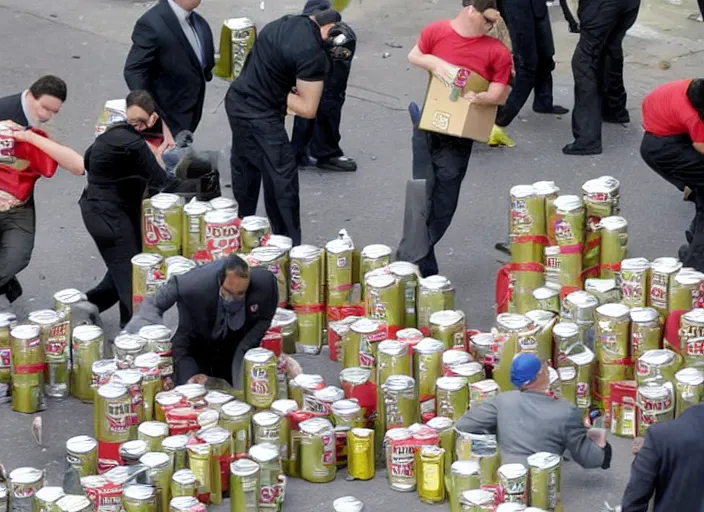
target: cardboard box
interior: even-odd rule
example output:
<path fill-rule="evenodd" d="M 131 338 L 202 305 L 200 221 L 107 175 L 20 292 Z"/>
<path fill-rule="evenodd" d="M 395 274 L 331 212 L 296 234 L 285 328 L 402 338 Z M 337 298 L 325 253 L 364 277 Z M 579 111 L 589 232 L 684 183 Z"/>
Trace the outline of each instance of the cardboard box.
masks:
<path fill-rule="evenodd" d="M 496 119 L 497 106 L 491 106 L 471 104 L 461 96 L 454 102 L 450 100 L 450 87 L 431 73 L 419 126 L 420 129 L 470 139 L 481 142 L 487 142 Z M 471 73 L 464 91 L 483 92 L 488 89 L 489 83 L 486 79 L 475 73 Z"/>

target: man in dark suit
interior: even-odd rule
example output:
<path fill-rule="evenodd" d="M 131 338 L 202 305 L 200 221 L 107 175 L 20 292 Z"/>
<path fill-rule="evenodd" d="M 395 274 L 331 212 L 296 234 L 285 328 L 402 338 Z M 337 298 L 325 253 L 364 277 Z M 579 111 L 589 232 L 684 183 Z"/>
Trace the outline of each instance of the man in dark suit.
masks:
<path fill-rule="evenodd" d="M 204 265 L 180 276 L 174 276 L 159 290 L 154 298 L 145 300 L 126 328 L 130 332 L 135 332 L 144 325 L 161 322 L 161 316 L 176 303 L 179 314 L 179 325 L 172 341 L 177 384 L 206 381 L 207 376 L 223 379 L 238 389 L 241 385 L 241 370 L 244 354 L 250 349 L 258 346 L 270 326 L 278 304 L 278 286 L 275 276 L 266 269 L 250 267 L 239 255 L 232 255 L 225 259 Z"/>
<path fill-rule="evenodd" d="M 200 5 L 200 0 L 161 0 L 137 21 L 132 34 L 133 44 L 127 57 L 124 69 L 124 77 L 130 90 L 148 90 L 157 103 L 157 111 L 164 124 L 165 146 L 174 146 L 174 137 L 184 129 L 194 133 L 202 117 L 206 83 L 212 79 L 212 70 L 214 66 L 214 46 L 212 32 L 207 22 L 193 10 Z"/>
<path fill-rule="evenodd" d="M 700 483 L 701 476 L 704 472 L 704 440 L 700 433 L 700 427 L 704 421 L 704 404 L 693 406 L 684 411 L 677 419 L 649 426 L 646 432 L 645 439 L 632 464 L 630 480 L 625 490 L 622 502 L 622 512 L 647 512 L 650 500 L 654 497 L 653 512 L 700 511 L 704 502 L 704 488 Z"/>

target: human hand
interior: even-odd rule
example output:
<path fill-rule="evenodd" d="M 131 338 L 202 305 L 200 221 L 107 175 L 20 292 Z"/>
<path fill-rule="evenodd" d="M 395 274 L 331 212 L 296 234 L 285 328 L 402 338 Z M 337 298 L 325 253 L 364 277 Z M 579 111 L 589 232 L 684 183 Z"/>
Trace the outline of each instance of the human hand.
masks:
<path fill-rule="evenodd" d="M 299 363 L 293 358 L 289 355 L 283 353 L 280 357 L 282 361 L 285 366 L 285 371 L 287 376 L 289 380 L 292 380 L 300 374 L 302 373 L 302 369 Z"/>
<path fill-rule="evenodd" d="M 205 385 L 208 379 L 207 375 L 203 374 L 196 374 L 188 380 L 189 385 L 190 384 L 198 384 Z"/>
<path fill-rule="evenodd" d="M 471 104 L 475 102 L 477 98 L 477 93 L 472 91 L 467 91 L 463 94 L 463 98 L 465 99 Z"/>
<path fill-rule="evenodd" d="M 637 437 L 633 440 L 632 445 L 632 452 L 635 456 L 642 448 L 644 443 L 644 438 L 642 437 Z"/>
<path fill-rule="evenodd" d="M 443 61 L 442 62 L 438 62 L 433 70 L 433 74 L 438 78 L 444 82 L 448 84 L 453 84 L 458 73 L 461 67 L 454 66 Z"/>
<path fill-rule="evenodd" d="M 607 433 L 605 429 L 601 428 L 591 428 L 587 430 L 587 438 L 596 443 L 600 448 L 605 448 L 607 441 Z"/>
<path fill-rule="evenodd" d="M 3 120 L 5 121 L 0 121 L 0 126 L 1 124 L 3 128 L 8 129 L 14 131 L 24 131 L 25 129 L 26 128 L 18 124 L 11 120 Z"/>

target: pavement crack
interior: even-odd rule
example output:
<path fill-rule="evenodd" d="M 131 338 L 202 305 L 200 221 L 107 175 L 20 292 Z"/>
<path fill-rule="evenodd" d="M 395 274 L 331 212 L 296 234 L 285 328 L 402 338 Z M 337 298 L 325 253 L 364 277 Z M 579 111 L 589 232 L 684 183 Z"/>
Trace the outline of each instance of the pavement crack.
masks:
<path fill-rule="evenodd" d="M 391 105 L 387 104 L 383 102 L 347 93 L 346 97 L 353 98 L 365 102 L 377 105 L 392 111 L 404 111 L 405 109 Z"/>

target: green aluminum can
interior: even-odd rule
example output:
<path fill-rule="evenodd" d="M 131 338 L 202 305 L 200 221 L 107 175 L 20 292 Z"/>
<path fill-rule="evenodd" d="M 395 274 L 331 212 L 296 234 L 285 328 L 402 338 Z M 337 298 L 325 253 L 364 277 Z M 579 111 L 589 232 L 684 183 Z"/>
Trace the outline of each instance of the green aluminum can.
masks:
<path fill-rule="evenodd" d="M 80 478 L 98 473 L 98 466 L 97 441 L 91 437 L 82 435 L 70 438 L 66 443 L 66 457 L 67 467 L 74 471 Z"/>
<path fill-rule="evenodd" d="M 436 275 L 420 279 L 418 287 L 418 329 L 429 328 L 429 321 L 432 314 L 439 311 L 450 310 L 454 310 L 455 306 L 455 290 L 448 278 L 442 276 Z"/>
<path fill-rule="evenodd" d="M 172 377 L 174 372 L 174 366 L 172 354 L 172 346 L 171 339 L 173 331 L 164 325 L 156 324 L 142 327 L 139 331 L 139 336 L 146 340 L 147 343 L 145 349 L 148 352 L 153 352 L 158 354 L 160 358 L 159 365 L 159 369 L 162 380 Z"/>
<path fill-rule="evenodd" d="M 670 382 L 674 382 L 675 378 L 675 374 L 680 368 L 680 363 L 678 355 L 673 351 L 666 349 L 645 351 L 636 362 L 635 371 L 637 382 L 639 386 L 644 384 L 649 381 Z"/>
<path fill-rule="evenodd" d="M 154 421 L 147 421 L 140 424 L 138 428 L 138 438 L 146 442 L 148 447 L 148 451 L 156 452 L 160 450 L 163 442 L 169 435 L 169 428 L 166 423 Z"/>
<path fill-rule="evenodd" d="M 82 325 L 74 328 L 72 335 L 72 354 L 71 377 L 70 391 L 73 396 L 85 402 L 93 402 L 94 396 L 94 389 L 92 388 L 93 372 L 93 363 L 103 359 L 103 332 L 100 327 L 92 325 Z"/>
<path fill-rule="evenodd" d="M 460 498 L 460 503 L 462 512 L 476 512 L 495 511 L 495 494 L 491 491 L 483 489 L 475 489 L 463 492 Z"/>
<path fill-rule="evenodd" d="M 258 347 L 247 351 L 244 357 L 244 393 L 246 402 L 256 408 L 261 409 L 268 409 L 277 398 L 278 392 L 278 384 L 276 356 L 272 351 Z"/>
<path fill-rule="evenodd" d="M 405 312 L 404 313 L 404 324 L 406 328 L 416 328 L 418 320 L 417 317 L 417 300 L 418 282 L 420 278 L 420 273 L 418 268 L 415 264 L 403 261 L 389 263 L 388 269 L 396 278 L 400 282 L 403 289 L 404 303 Z"/>
<path fill-rule="evenodd" d="M 45 356 L 40 340 L 40 327 L 36 325 L 18 325 L 11 330 L 10 334 L 11 338 L 12 378 L 12 409 L 17 412 L 32 414 L 45 408 L 44 397 Z"/>
<path fill-rule="evenodd" d="M 546 236 L 545 203 L 545 198 L 537 193 L 536 189 L 531 185 L 518 185 L 510 188 L 510 197 L 509 232 L 511 244 L 512 263 L 519 263 L 542 262 L 543 244 L 534 239 L 539 236 Z"/>
<path fill-rule="evenodd" d="M 457 431 L 456 436 L 455 452 L 457 460 L 477 460 L 480 466 L 481 485 L 489 485 L 498 483 L 497 472 L 501 464 L 501 456 L 496 435 L 488 434 L 487 435 L 466 433 Z"/>
<path fill-rule="evenodd" d="M 466 318 L 463 312 L 452 310 L 440 311 L 431 314 L 429 321 L 430 337 L 442 341 L 445 346 L 446 350 L 455 349 L 466 350 L 468 346 L 466 323 Z"/>
<path fill-rule="evenodd" d="M 165 438 L 161 443 L 160 451 L 169 455 L 172 465 L 172 470 L 174 473 L 187 468 L 187 446 L 189 438 L 185 435 L 174 435 Z"/>
<path fill-rule="evenodd" d="M 366 421 L 361 406 L 355 401 L 347 399 L 342 399 L 335 402 L 331 405 L 331 410 L 336 437 L 336 463 L 338 467 L 347 465 L 348 453 L 347 432 L 354 428 L 366 428 Z"/>
<path fill-rule="evenodd" d="M 393 428 L 408 427 L 418 421 L 418 401 L 415 389 L 415 382 L 413 378 L 402 375 L 391 375 L 382 386 L 382 400 L 379 404 L 380 413 L 378 419 L 379 424 L 383 427 L 378 429 L 377 436 L 380 432 L 383 438 L 383 433 Z"/>
<path fill-rule="evenodd" d="M 11 367 L 11 341 L 10 332 L 13 327 L 16 326 L 16 316 L 9 313 L 0 313 L 0 384 L 7 384 L 11 382 L 11 376 L 12 372 Z"/>
<path fill-rule="evenodd" d="M 469 383 L 469 399 L 471 408 L 479 405 L 483 402 L 498 395 L 500 391 L 498 384 L 492 379 L 487 379 Z"/>
<path fill-rule="evenodd" d="M 333 308 L 348 305 L 350 302 L 350 294 L 354 280 L 353 271 L 354 251 L 354 247 L 351 240 L 338 238 L 327 243 L 325 247 L 326 259 L 326 305 Z"/>
<path fill-rule="evenodd" d="M 336 473 L 336 438 L 332 424 L 329 420 L 322 418 L 312 418 L 299 423 L 299 430 L 301 434 L 299 462 L 301 469 L 301 478 L 309 482 L 318 483 L 326 483 L 335 479 Z"/>
<path fill-rule="evenodd" d="M 659 313 L 655 308 L 647 307 L 649 308 L 633 308 L 630 312 L 631 319 L 630 340 L 630 358 L 634 361 L 638 359 L 645 351 L 658 349 L 662 348 L 662 343 L 663 327 Z"/>
<path fill-rule="evenodd" d="M 176 497 L 171 500 L 170 505 L 170 512 L 206 512 L 206 505 L 194 497 Z"/>
<path fill-rule="evenodd" d="M 88 497 L 81 495 L 66 495 L 57 501 L 54 508 L 57 512 L 94 512 L 94 506 L 92 502 Z"/>
<path fill-rule="evenodd" d="M 704 372 L 698 368 L 686 368 L 679 371 L 675 374 L 676 385 L 675 410 L 675 417 L 679 417 L 683 411 L 692 406 L 700 403 L 704 394 Z"/>
<path fill-rule="evenodd" d="M 566 366 L 558 369 L 561 386 L 562 398 L 575 405 L 577 405 L 577 397 L 576 368 L 571 366 Z"/>
<path fill-rule="evenodd" d="M 406 428 L 393 428 L 386 433 L 384 441 L 387 476 L 390 488 L 395 491 L 402 492 L 411 492 L 415 490 L 417 485 L 415 470 L 415 449 L 412 432 Z"/>
<path fill-rule="evenodd" d="M 454 455 L 455 434 L 454 429 L 454 423 L 452 419 L 445 417 L 437 416 L 427 421 L 427 426 L 433 429 L 438 433 L 440 440 L 440 447 L 445 450 L 445 471 L 446 475 L 449 474 L 451 468 Z M 448 485 L 447 487 L 448 491 L 452 488 Z"/>
<path fill-rule="evenodd" d="M 33 507 L 34 497 L 39 490 L 45 486 L 45 475 L 44 471 L 30 467 L 22 467 L 11 471 L 9 475 L 10 505 L 11 512 L 19 512 L 30 511 Z"/>
<path fill-rule="evenodd" d="M 563 321 L 556 324 L 553 330 L 553 334 L 556 356 L 555 364 L 559 367 L 568 366 L 569 364 L 567 360 L 568 356 L 581 350 L 582 345 L 580 341 L 580 332 L 579 327 L 576 323 Z"/>
<path fill-rule="evenodd" d="M 458 460 L 451 464 L 448 492 L 450 505 L 450 512 L 463 512 L 461 501 L 462 495 L 467 491 L 476 490 L 481 488 L 481 476 L 479 462 L 475 460 Z"/>
<path fill-rule="evenodd" d="M 644 258 L 631 258 L 621 261 L 621 269 L 618 275 L 617 281 L 620 285 L 622 296 L 622 303 L 633 308 L 647 306 L 649 287 L 650 262 Z"/>
<path fill-rule="evenodd" d="M 367 316 L 384 324 L 388 338 L 394 338 L 397 331 L 403 328 L 405 324 L 404 290 L 402 285 L 393 274 L 386 273 L 370 274 L 365 276 L 365 303 Z"/>
<path fill-rule="evenodd" d="M 132 265 L 132 301 L 133 313 L 137 312 L 142 302 L 146 299 L 155 295 L 157 290 L 164 281 L 164 263 L 163 258 L 160 254 L 140 253 L 133 257 L 131 261 Z"/>
<path fill-rule="evenodd" d="M 310 398 L 306 399 L 307 396 L 312 396 L 316 391 L 325 387 L 325 381 L 322 376 L 313 374 L 300 374 L 289 382 L 289 395 L 291 399 L 295 400 L 301 409 L 305 408 L 307 401 L 309 402 Z"/>
<path fill-rule="evenodd" d="M 278 414 L 268 411 L 263 411 L 253 415 L 252 419 L 253 435 L 253 444 L 262 444 L 266 443 L 276 446 L 280 452 L 280 456 L 287 451 L 281 447 L 287 445 L 281 435 L 282 426 L 284 419 Z"/>
<path fill-rule="evenodd" d="M 531 506 L 543 509 L 549 512 L 555 512 L 558 508 L 560 502 L 561 460 L 560 455 L 544 452 L 539 452 L 527 458 L 530 475 L 530 486 L 529 499 Z"/>
<path fill-rule="evenodd" d="M 222 405 L 219 420 L 219 425 L 227 430 L 231 433 L 232 441 L 231 452 L 235 455 L 246 454 L 251 444 L 251 419 L 253 409 L 251 405 L 235 400 Z"/>
<path fill-rule="evenodd" d="M 411 375 L 411 359 L 407 344 L 394 340 L 385 340 L 378 344 L 377 351 L 377 377 L 376 382 L 384 383 L 390 375 Z"/>
<path fill-rule="evenodd" d="M 249 451 L 249 458 L 258 464 L 260 469 L 259 479 L 260 485 L 260 496 L 259 500 L 260 512 L 277 511 L 282 508 L 284 496 L 284 488 L 281 481 L 282 467 L 279 455 L 279 451 L 276 446 L 268 444 L 253 445 Z"/>
<path fill-rule="evenodd" d="M 172 498 L 181 497 L 194 497 L 196 493 L 196 475 L 189 469 L 181 469 L 173 473 L 173 474 L 170 486 L 170 493 Z"/>
<path fill-rule="evenodd" d="M 643 438 L 648 427 L 654 424 L 674 419 L 675 415 L 675 396 L 673 386 L 671 382 L 646 382 L 645 384 L 639 385 L 637 389 L 638 421 L 638 435 Z"/>
<path fill-rule="evenodd" d="M 172 474 L 171 465 L 171 460 L 167 454 L 160 452 L 149 452 L 140 458 L 140 463 L 147 466 L 146 479 L 148 483 L 156 488 L 157 512 L 167 512 L 169 509 L 170 498 L 169 497 Z"/>
<path fill-rule="evenodd" d="M 158 508 L 157 497 L 157 490 L 153 485 L 132 484 L 124 487 L 121 500 L 123 512 L 157 512 Z"/>
<path fill-rule="evenodd" d="M 421 445 L 417 451 L 415 461 L 416 466 L 417 488 L 418 495 L 421 502 L 431 504 L 435 504 L 444 502 L 446 492 L 444 474 L 444 450 L 438 446 L 428 445 Z"/>
<path fill-rule="evenodd" d="M 577 354 L 572 355 L 568 357 L 569 362 L 576 368 L 576 406 L 580 409 L 586 411 L 592 404 L 592 394 L 593 370 L 595 358 L 594 353 L 584 346 L 584 351 Z"/>
<path fill-rule="evenodd" d="M 230 512 L 259 512 L 260 488 L 260 466 L 255 461 L 246 458 L 242 458 L 230 464 Z"/>
<path fill-rule="evenodd" d="M 177 255 L 181 254 L 182 244 L 183 213 L 184 199 L 176 194 L 159 193 L 143 201 L 143 230 L 144 252 L 149 253 L 157 253 L 164 257 Z"/>
<path fill-rule="evenodd" d="M 297 345 L 297 352 L 315 355 L 320 353 L 322 346 L 322 336 L 325 325 L 324 298 L 324 253 L 322 249 L 311 245 L 302 245 L 290 249 L 290 302 L 298 316 L 299 328 L 299 339 Z"/>
<path fill-rule="evenodd" d="M 651 276 L 648 303 L 649 306 L 657 310 L 660 316 L 663 322 L 670 310 L 670 296 L 673 283 L 676 274 L 682 269 L 683 265 L 677 258 L 668 257 L 654 259 L 651 265 Z"/>
<path fill-rule="evenodd" d="M 196 475 L 197 485 L 196 495 L 199 499 L 209 503 L 212 486 L 211 477 L 211 471 L 212 447 L 208 444 L 204 444 L 187 445 L 188 468 Z"/>
<path fill-rule="evenodd" d="M 682 268 L 674 277 L 671 283 L 669 311 L 682 310 L 688 311 L 692 309 L 696 300 L 701 296 L 699 290 L 704 278 L 704 273 L 698 272 L 691 268 Z"/>
<path fill-rule="evenodd" d="M 271 272 L 276 278 L 278 287 L 279 294 L 278 307 L 287 307 L 289 302 L 289 290 L 288 286 L 289 280 L 289 266 L 290 264 L 288 251 L 278 247 L 272 246 L 265 246 L 253 248 L 249 255 L 248 260 L 251 267 L 257 267 L 264 268 Z"/>
<path fill-rule="evenodd" d="M 32 510 L 34 512 L 54 512 L 54 507 L 57 501 L 58 501 L 65 496 L 64 490 L 60 487 L 46 486 L 38 490 L 34 495 Z"/>
<path fill-rule="evenodd" d="M 274 401 L 271 407 L 271 411 L 281 417 L 280 438 L 281 442 L 280 447 L 281 458 L 283 464 L 288 464 L 290 459 L 290 432 L 289 417 L 290 413 L 299 410 L 296 400 L 284 399 Z"/>
<path fill-rule="evenodd" d="M 281 334 L 283 338 L 283 352 L 287 354 L 296 354 L 296 342 L 298 338 L 298 322 L 296 312 L 278 307 L 272 321 L 272 328 L 277 328 L 281 329 Z"/>
<path fill-rule="evenodd" d="M 590 278 L 585 280 L 584 290 L 595 297 L 598 301 L 598 305 L 602 305 L 610 303 L 616 303 L 621 302 L 621 290 L 614 278 L 608 278 L 602 279 Z"/>
<path fill-rule="evenodd" d="M 584 243 L 585 227 L 585 210 L 583 201 L 579 196 L 573 195 L 564 195 L 557 198 L 554 203 L 555 213 L 555 236 L 558 246 L 572 246 Z"/>
<path fill-rule="evenodd" d="M 468 410 L 470 397 L 469 392 L 468 379 L 461 377 L 439 377 L 436 382 L 436 415 L 450 418 L 455 421 L 461 418 Z"/>
<path fill-rule="evenodd" d="M 373 244 L 364 247 L 361 251 L 360 256 L 359 274 L 357 277 L 357 281 L 362 284 L 364 289 L 365 281 L 365 277 L 368 272 L 386 267 L 391 263 L 392 255 L 392 251 L 390 247 L 382 244 Z"/>
<path fill-rule="evenodd" d="M 69 324 L 67 335 L 67 341 L 70 351 L 70 342 L 72 335 L 72 329 L 80 319 L 73 318 L 72 312 L 72 308 L 80 302 L 87 300 L 86 296 L 79 290 L 70 288 L 58 291 L 53 296 L 53 308 L 57 313 L 62 313 L 65 319 Z"/>
<path fill-rule="evenodd" d="M 47 367 L 45 373 L 45 380 L 44 391 L 47 396 L 60 399 L 68 397 L 69 391 L 69 359 L 70 345 L 69 341 L 70 321 L 66 319 L 65 315 L 52 310 L 39 310 L 29 314 L 28 319 L 29 323 L 40 326 L 40 339 L 45 355 Z"/>
<path fill-rule="evenodd" d="M 341 388 L 334 386 L 326 386 L 326 387 L 316 390 L 311 394 L 305 394 L 303 400 L 303 405 L 302 409 L 305 410 L 324 414 L 328 419 L 332 419 L 331 407 L 333 403 L 344 398 L 344 392 Z"/>
<path fill-rule="evenodd" d="M 524 505 L 528 505 L 528 471 L 523 464 L 505 464 L 500 466 L 497 472 L 502 494 L 506 503 L 516 503 Z"/>
<path fill-rule="evenodd" d="M 442 355 L 445 349 L 444 345 L 441 341 L 430 338 L 425 338 L 414 347 L 413 354 L 414 371 L 416 387 L 416 396 L 420 403 L 420 410 L 421 418 L 425 419 L 433 416 L 436 408 L 436 381 L 442 374 Z"/>
<path fill-rule="evenodd" d="M 241 219 L 240 230 L 242 241 L 242 253 L 249 254 L 254 249 L 260 246 L 263 239 L 271 233 L 271 226 L 268 218 L 260 216 L 247 216 Z"/>
<path fill-rule="evenodd" d="M 156 395 L 162 391 L 162 382 L 160 370 L 160 356 L 155 352 L 149 352 L 144 354 L 138 355 L 135 359 L 135 366 L 142 376 L 143 417 L 145 421 L 155 420 L 155 403 Z"/>
<path fill-rule="evenodd" d="M 220 427 L 216 427 L 204 428 L 196 434 L 198 438 L 212 447 L 212 454 L 210 462 L 211 484 L 210 503 L 214 505 L 221 505 L 223 500 L 223 494 L 228 492 L 229 486 L 229 462 L 231 454 L 230 451 L 230 435 L 228 431 Z"/>
<path fill-rule="evenodd" d="M 387 333 L 383 323 L 377 320 L 366 318 L 362 318 L 351 325 L 349 331 L 343 341 L 344 347 L 343 368 L 359 367 L 371 369 L 373 379 L 376 380 L 376 355 L 379 341 L 380 342 L 387 338 Z"/>
<path fill-rule="evenodd" d="M 532 293 L 534 299 L 538 310 L 550 311 L 556 313 L 560 313 L 560 294 L 558 289 L 544 286 L 535 289 Z"/>
<path fill-rule="evenodd" d="M 539 328 L 535 336 L 537 344 L 537 354 L 541 361 L 551 363 L 553 356 L 553 336 L 552 332 L 554 327 L 558 320 L 557 313 L 551 311 L 541 310 L 528 311 L 525 315 L 528 318 Z"/>
<path fill-rule="evenodd" d="M 206 252 L 206 247 L 204 237 L 205 232 L 204 221 L 204 216 L 211 208 L 207 202 L 197 201 L 195 198 L 183 206 L 182 245 L 182 253 L 187 258 L 195 258 L 198 254 Z"/>
<path fill-rule="evenodd" d="M 597 377 L 613 381 L 625 380 L 627 376 L 629 351 L 630 325 L 630 308 L 622 304 L 605 304 L 597 308 L 595 327 L 596 335 L 595 344 L 598 367 Z"/>
<path fill-rule="evenodd" d="M 597 252 L 600 259 L 600 276 L 603 280 L 616 277 L 618 267 L 627 254 L 628 228 L 628 224 L 625 218 L 617 216 L 610 216 L 601 219 L 598 225 L 598 233 L 600 233 L 600 246 Z M 586 269 L 593 265 L 586 266 L 590 263 L 594 263 L 594 260 L 585 263 Z"/>
<path fill-rule="evenodd" d="M 137 335 L 124 333 L 115 337 L 113 344 L 113 350 L 118 369 L 131 369 L 135 368 L 135 357 L 145 352 L 146 345 L 147 343 L 145 339 Z"/>
<path fill-rule="evenodd" d="M 141 380 L 142 378 L 140 372 L 136 370 L 117 370 L 111 380 L 116 383 L 124 385 L 128 390 L 130 397 L 131 413 L 128 422 L 130 425 L 130 439 L 134 439 L 138 438 L 138 427 L 144 416 L 143 400 L 141 390 L 142 385 Z"/>

